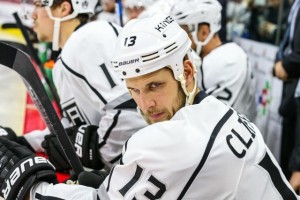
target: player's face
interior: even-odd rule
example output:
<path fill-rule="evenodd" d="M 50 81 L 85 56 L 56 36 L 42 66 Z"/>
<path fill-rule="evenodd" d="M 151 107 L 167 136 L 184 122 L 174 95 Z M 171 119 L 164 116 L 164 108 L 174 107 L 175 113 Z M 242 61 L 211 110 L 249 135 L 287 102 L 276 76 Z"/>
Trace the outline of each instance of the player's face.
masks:
<path fill-rule="evenodd" d="M 139 77 L 127 79 L 126 82 L 128 88 L 133 98 L 137 104 L 147 122 L 150 124 L 167 120 L 171 119 L 177 111 L 185 105 L 185 95 L 182 90 L 178 81 L 175 80 L 172 71 L 168 68 L 164 68 L 162 69 Z"/>
<path fill-rule="evenodd" d="M 197 38 L 198 36 L 198 41 L 204 42 L 210 33 L 210 29 L 208 24 L 199 24 L 198 27 Z M 209 50 L 208 44 L 207 44 L 203 46 L 202 45 L 202 49 L 200 55 L 201 56 L 202 56 L 206 55 L 208 50 Z"/>
<path fill-rule="evenodd" d="M 199 41 L 204 42 L 210 33 L 210 28 L 208 24 L 202 23 L 204 24 L 200 24 L 198 25 L 198 29 L 197 36 Z"/>
<path fill-rule="evenodd" d="M 49 17 L 45 8 L 44 6 L 43 8 L 41 1 L 37 0 L 38 1 L 34 1 L 34 9 L 32 13 L 31 17 L 33 20 L 33 29 L 37 34 L 39 41 L 44 42 L 50 42 L 52 41 L 52 37 L 53 31 L 54 21 L 51 19 Z"/>
<path fill-rule="evenodd" d="M 129 20 L 138 18 L 139 15 L 144 11 L 144 7 L 134 7 L 132 8 L 128 7 L 124 10 L 126 10 L 126 14 Z"/>
<path fill-rule="evenodd" d="M 106 12 L 113 13 L 115 12 L 115 2 L 117 1 L 113 0 L 101 0 L 100 2 L 104 11 Z"/>

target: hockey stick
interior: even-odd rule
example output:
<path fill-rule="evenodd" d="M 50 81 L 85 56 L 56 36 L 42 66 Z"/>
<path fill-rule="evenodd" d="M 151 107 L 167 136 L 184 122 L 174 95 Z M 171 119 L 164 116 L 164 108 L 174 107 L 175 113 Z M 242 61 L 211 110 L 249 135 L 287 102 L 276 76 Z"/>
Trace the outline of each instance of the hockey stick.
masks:
<path fill-rule="evenodd" d="M 46 92 L 44 87 L 41 82 L 32 62 L 30 58 L 27 54 L 16 48 L 1 42 L 0 43 L 0 64 L 1 64 L 17 72 L 22 78 L 28 90 L 28 91 L 50 131 L 56 135 L 61 146 L 71 166 L 74 171 L 75 175 L 80 175 L 78 174 L 84 170 L 81 163 L 60 121 Z"/>
<path fill-rule="evenodd" d="M 49 89 L 54 101 L 59 109 L 60 113 L 61 111 L 61 106 L 60 108 L 59 98 L 49 79 L 46 74 L 45 70 L 38 56 L 36 51 L 33 46 L 32 42 L 30 39 L 25 27 L 22 22 L 17 12 L 16 11 L 13 15 L 16 21 L 17 25 L 21 31 L 24 38 L 26 42 L 27 50 L 28 48 L 28 53 L 30 54 L 37 64 L 41 72 L 42 76 L 42 77 L 40 78 L 45 79 L 47 86 Z"/>

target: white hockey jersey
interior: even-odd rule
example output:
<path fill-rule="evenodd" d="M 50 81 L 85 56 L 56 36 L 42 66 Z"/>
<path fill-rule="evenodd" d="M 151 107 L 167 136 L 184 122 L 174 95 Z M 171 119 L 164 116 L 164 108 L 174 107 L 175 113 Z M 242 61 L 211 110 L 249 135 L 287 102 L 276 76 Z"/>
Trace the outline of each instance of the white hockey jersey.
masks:
<path fill-rule="evenodd" d="M 75 125 L 79 126 L 85 124 L 99 126 L 98 131 L 100 140 L 99 144 L 102 160 L 108 165 L 113 163 L 121 157 L 122 147 L 129 137 L 138 130 L 147 124 L 137 112 L 135 103 L 129 94 L 124 82 L 121 80 L 111 68 L 110 60 L 113 55 L 114 43 L 121 28 L 111 23 L 103 21 L 97 22 L 91 22 L 79 28 L 70 36 L 55 64 L 53 71 L 54 82 L 58 92 L 64 116 L 67 120 L 63 120 L 66 127 Z M 48 129 L 43 131 L 35 131 L 24 136 L 28 141 L 37 151 L 41 150 L 41 143 L 45 135 L 49 133 Z"/>
<path fill-rule="evenodd" d="M 299 199 L 285 178 L 279 166 L 264 142 L 261 134 L 257 127 L 243 115 L 238 113 L 212 96 L 207 96 L 203 91 L 196 96 L 196 105 L 187 106 L 179 110 L 171 120 L 150 125 L 133 135 L 124 146 L 122 158 L 120 164 L 115 166 L 98 190 L 81 186 L 72 186 L 60 184 L 56 185 L 45 183 L 40 183 L 31 190 L 31 199 L 37 196 L 42 197 L 54 197 L 62 199 L 95 199 L 108 200 L 131 199 L 142 200 L 155 199 L 172 200 L 176 199 L 203 200 L 293 200 Z"/>
<path fill-rule="evenodd" d="M 255 119 L 256 115 L 255 86 L 256 86 L 254 77 L 246 54 L 237 44 L 233 43 L 226 43 L 216 48 L 203 58 L 202 64 L 198 70 L 198 86 L 209 94 L 213 95 L 218 99 L 232 107 L 239 112 L 246 115 L 252 122 Z"/>

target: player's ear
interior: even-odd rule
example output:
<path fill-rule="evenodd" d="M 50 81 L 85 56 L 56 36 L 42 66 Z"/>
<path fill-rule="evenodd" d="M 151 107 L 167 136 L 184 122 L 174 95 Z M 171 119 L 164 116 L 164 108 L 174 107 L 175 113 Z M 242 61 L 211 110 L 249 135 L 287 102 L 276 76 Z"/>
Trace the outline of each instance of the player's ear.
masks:
<path fill-rule="evenodd" d="M 193 88 L 194 79 L 194 75 L 195 71 L 193 64 L 190 60 L 186 59 L 188 60 L 184 60 L 183 64 L 184 66 L 184 77 L 186 81 L 186 85 L 188 89 L 190 87 Z"/>
<path fill-rule="evenodd" d="M 72 7 L 71 3 L 67 2 L 69 1 L 64 1 L 60 6 L 61 12 L 60 10 L 61 14 L 61 17 L 64 17 L 71 14 L 72 12 Z"/>

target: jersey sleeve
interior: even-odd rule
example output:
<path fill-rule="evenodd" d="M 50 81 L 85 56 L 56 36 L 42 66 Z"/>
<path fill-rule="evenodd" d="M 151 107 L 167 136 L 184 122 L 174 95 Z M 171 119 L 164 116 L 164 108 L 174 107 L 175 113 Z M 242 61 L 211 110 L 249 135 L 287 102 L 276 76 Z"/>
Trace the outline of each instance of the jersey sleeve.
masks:
<path fill-rule="evenodd" d="M 199 154 L 194 151 L 203 152 L 200 150 L 206 146 L 193 145 L 198 139 L 192 139 L 194 132 L 191 127 L 184 122 L 178 121 L 168 121 L 168 123 L 159 123 L 148 126 L 133 135 L 124 146 L 123 156 L 119 164 L 112 168 L 109 177 L 105 180 L 104 185 L 108 194 L 111 199 L 177 199 L 184 186 L 188 181 L 195 169 L 193 163 L 193 159 L 198 160 Z M 199 145 L 206 141 L 203 139 Z M 188 144 L 192 148 L 186 148 Z M 187 128 L 178 128 L 183 126 Z"/>
<path fill-rule="evenodd" d="M 136 111 L 128 109 L 129 110 L 123 109 L 112 109 L 107 111 L 105 115 L 100 122 L 98 130 L 99 140 L 99 149 L 102 161 L 108 166 L 111 167 L 118 162 L 122 155 L 122 147 L 131 136 L 141 128 L 145 127 L 146 123 Z"/>
<path fill-rule="evenodd" d="M 165 153 L 161 152 L 161 156 L 154 156 L 155 152 L 152 147 L 141 140 L 136 138 L 131 140 L 125 145 L 124 152 L 122 159 L 119 164 L 112 168 L 109 176 L 104 183 L 106 190 L 108 194 L 111 199 L 154 199 L 154 196 L 158 195 L 158 200 L 166 191 L 166 184 L 164 179 L 159 172 L 159 170 L 164 165 L 160 157 Z M 146 133 L 143 131 L 135 134 L 142 135 Z M 148 142 L 153 144 L 153 140 L 149 138 Z M 143 195 L 147 192 L 147 196 Z M 159 148 L 158 146 L 153 145 Z"/>
<path fill-rule="evenodd" d="M 79 185 L 56 184 L 55 185 L 44 182 L 41 182 L 32 187 L 31 191 L 30 192 L 30 200 L 43 199 L 72 199 L 76 199 L 80 200 L 81 199 L 94 200 L 98 200 L 99 198 L 96 189 Z M 100 198 L 102 199 L 100 200 L 108 200 L 106 199 Z"/>

